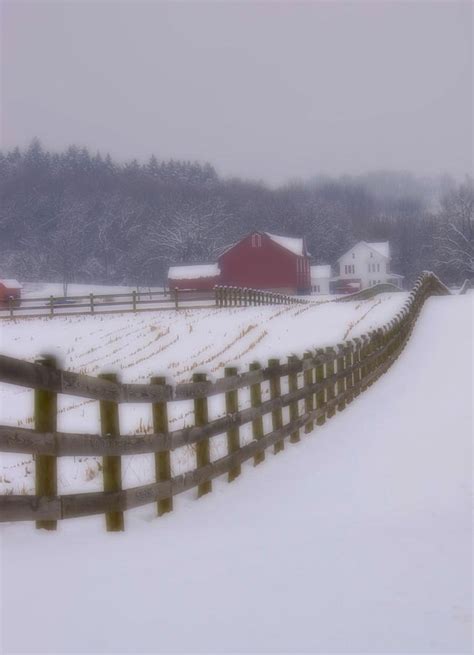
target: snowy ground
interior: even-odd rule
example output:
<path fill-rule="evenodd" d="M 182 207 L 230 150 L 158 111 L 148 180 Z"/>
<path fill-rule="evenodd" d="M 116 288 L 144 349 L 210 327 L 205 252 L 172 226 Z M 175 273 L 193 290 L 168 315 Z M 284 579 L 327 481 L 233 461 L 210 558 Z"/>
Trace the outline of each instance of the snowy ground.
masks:
<path fill-rule="evenodd" d="M 29 319 L 1 324 L 0 353 L 32 360 L 43 352 L 55 353 L 64 368 L 93 375 L 106 371 L 116 371 L 124 382 L 146 382 L 154 375 L 168 375 L 170 381 L 189 381 L 194 372 L 205 371 L 213 378 L 222 377 L 225 367 L 240 363 L 243 371 L 255 359 L 264 365 L 270 357 L 284 358 L 292 353 L 302 355 L 305 349 L 320 346 L 332 345 L 382 324 L 396 313 L 406 299 L 406 293 L 382 294 L 368 301 L 315 305 L 189 310 L 124 315 Z M 101 489 L 100 460 L 96 458 L 60 458 L 59 463 L 59 490 L 63 493 Z M 58 430 L 97 433 L 99 429 L 98 402 L 73 397 L 60 396 Z M 0 493 L 34 493 L 34 462 L 29 455 L 1 454 Z M 33 396 L 31 391 L 9 385 L 0 385 L 0 423 L 33 428 Z M 151 405 L 136 404 L 120 406 L 121 432 L 129 434 L 152 431 Z M 129 487 L 154 481 L 154 460 L 152 455 L 124 458 L 124 486 Z M 170 429 L 178 429 L 193 422 L 193 409 L 191 401 L 170 404 Z M 172 454 L 173 473 L 177 474 L 195 467 L 194 448 L 188 447 Z M 211 439 L 211 452 L 213 460 L 226 453 L 224 436 Z M 224 412 L 223 395 L 210 399 L 210 417 L 217 417 Z M 250 424 L 241 429 L 243 442 L 251 441 Z M 249 390 L 242 390 L 239 395 L 243 406 L 249 402 Z M 263 399 L 269 398 L 269 383 L 263 385 Z M 271 416 L 264 419 L 270 430 Z"/>
<path fill-rule="evenodd" d="M 56 297 L 62 297 L 64 294 L 64 286 L 60 283 L 28 282 L 22 282 L 22 296 L 26 298 L 31 298 L 48 297 L 52 295 Z M 138 288 L 135 287 L 103 285 L 81 284 L 68 284 L 67 291 L 67 296 L 87 295 L 91 293 L 98 294 L 130 293 Z M 140 287 L 140 291 L 162 291 L 164 287 Z"/>
<path fill-rule="evenodd" d="M 186 494 L 175 499 L 176 512 L 155 520 L 151 506 L 127 516 L 127 531 L 122 534 L 105 534 L 101 517 L 63 522 L 58 533 L 37 533 L 30 525 L 11 525 L 2 527 L 2 620 L 4 652 L 79 653 L 263 653 L 471 653 L 471 557 L 472 295 L 429 299 L 406 350 L 387 374 L 339 415 L 276 457 L 270 454 L 260 467 L 244 466 L 242 477 L 232 484 L 216 480 L 213 493 L 196 502 Z"/>

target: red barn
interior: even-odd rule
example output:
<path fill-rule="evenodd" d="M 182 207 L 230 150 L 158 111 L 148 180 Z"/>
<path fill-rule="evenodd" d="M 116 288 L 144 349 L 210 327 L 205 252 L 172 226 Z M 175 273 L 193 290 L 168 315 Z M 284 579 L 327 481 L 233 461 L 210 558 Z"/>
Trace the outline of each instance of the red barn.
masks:
<path fill-rule="evenodd" d="M 21 299 L 21 292 L 22 286 L 17 280 L 11 279 L 0 279 L 0 303 L 4 304 L 8 304 L 9 300 L 12 299 L 18 301 Z"/>
<path fill-rule="evenodd" d="M 232 286 L 255 288 L 290 293 L 306 294 L 311 292 L 310 254 L 307 250 L 304 238 L 294 238 L 276 235 L 265 232 L 253 232 L 238 242 L 226 248 L 220 255 L 218 259 L 220 271 L 220 284 Z"/>
<path fill-rule="evenodd" d="M 191 291 L 208 291 L 213 290 L 214 286 L 220 283 L 220 272 L 217 264 L 201 264 L 197 265 L 183 265 L 170 267 L 168 273 L 168 287 L 171 291 L 175 289 Z"/>

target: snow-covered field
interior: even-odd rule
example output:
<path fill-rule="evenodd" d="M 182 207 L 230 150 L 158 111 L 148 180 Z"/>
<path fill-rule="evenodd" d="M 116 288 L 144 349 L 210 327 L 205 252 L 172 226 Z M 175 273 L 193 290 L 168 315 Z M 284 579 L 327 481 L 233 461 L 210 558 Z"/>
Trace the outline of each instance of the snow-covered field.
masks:
<path fill-rule="evenodd" d="M 0 353 L 31 360 L 43 353 L 54 353 L 63 368 L 96 376 L 103 371 L 116 371 L 123 382 L 147 382 L 152 376 L 166 374 L 171 382 L 189 381 L 193 372 L 204 371 L 212 378 L 222 377 L 225 367 L 240 364 L 243 371 L 253 361 L 259 361 L 264 365 L 270 357 L 286 358 L 290 354 L 302 355 L 305 349 L 335 344 L 382 324 L 396 313 L 406 299 L 406 293 L 382 294 L 367 301 L 313 305 L 271 306 L 218 309 L 185 309 L 180 311 L 117 315 L 27 319 L 1 325 Z M 60 493 L 101 489 L 100 459 L 84 458 L 60 458 L 58 468 Z M 58 430 L 99 433 L 99 408 L 97 402 L 75 397 L 59 396 Z M 3 454 L 0 470 L 0 493 L 34 493 L 34 463 L 30 455 Z M 3 384 L 0 388 L 0 423 L 33 428 L 33 393 L 29 390 Z M 151 405 L 136 404 L 120 406 L 121 432 L 127 434 L 152 432 Z M 154 455 L 142 455 L 124 458 L 124 486 L 129 487 L 154 481 Z M 171 429 L 179 429 L 193 421 L 193 402 L 171 403 L 169 411 Z M 195 468 L 194 448 L 190 447 L 172 453 L 172 470 L 176 474 Z M 211 455 L 214 460 L 226 453 L 225 436 L 211 439 Z M 210 399 L 210 415 L 215 418 L 224 412 L 223 395 Z M 242 427 L 243 443 L 251 440 L 251 425 Z M 240 397 L 243 406 L 249 403 L 249 390 L 241 390 Z M 262 387 L 264 400 L 269 397 L 269 386 L 267 382 Z M 263 418 L 270 431 L 271 415 Z"/>
<path fill-rule="evenodd" d="M 78 284 L 74 283 L 67 286 L 67 296 L 87 295 L 91 293 L 98 294 L 109 294 L 130 293 L 138 288 L 136 287 L 87 284 Z M 62 297 L 64 294 L 64 289 L 62 283 L 26 282 L 22 282 L 22 296 L 26 298 L 33 298 L 48 297 L 52 295 L 56 297 Z M 140 287 L 140 291 L 162 291 L 164 287 Z"/>
<path fill-rule="evenodd" d="M 126 533 L 104 533 L 102 517 L 63 522 L 56 533 L 35 532 L 31 525 L 10 525 L 2 527 L 2 620 L 4 653 L 270 653 L 471 654 L 472 529 L 471 525 L 472 459 L 472 295 L 428 299 L 407 348 L 387 374 L 339 415 L 277 456 L 270 455 L 258 469 L 245 464 L 241 478 L 229 485 L 222 478 L 214 482 L 214 492 L 196 502 L 190 494 L 175 498 L 176 512 L 156 520 L 151 505 L 127 516 Z M 321 306 L 310 320 L 301 314 L 300 346 L 341 340 L 348 323 L 363 310 L 340 306 L 349 316 L 325 330 Z M 282 324 L 278 340 L 268 311 L 259 310 L 259 330 L 271 324 L 275 351 L 286 352 L 299 345 Z M 28 358 L 37 351 L 24 332 L 21 338 Z M 268 356 L 264 339 L 251 355 Z M 147 368 L 122 371 L 132 378 Z M 11 333 L 6 344 L 22 349 Z M 42 346 L 40 329 L 30 335 Z M 234 335 L 240 319 L 233 313 Z M 71 330 L 66 321 L 63 336 Z"/>

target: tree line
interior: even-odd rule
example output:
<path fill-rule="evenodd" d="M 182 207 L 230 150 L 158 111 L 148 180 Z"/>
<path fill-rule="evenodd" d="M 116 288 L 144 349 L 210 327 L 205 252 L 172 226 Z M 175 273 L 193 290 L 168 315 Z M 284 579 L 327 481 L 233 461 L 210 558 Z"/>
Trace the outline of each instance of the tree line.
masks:
<path fill-rule="evenodd" d="M 185 161 L 159 160 L 153 155 L 146 164 L 133 160 L 123 163 L 72 145 L 62 153 L 48 152 L 36 138 L 25 150 L 15 149 L 0 154 L 0 276 L 32 281 L 92 282 L 97 284 L 160 285 L 165 281 L 168 267 L 173 264 L 213 262 L 222 248 L 254 230 L 305 237 L 314 262 L 334 264 L 339 256 L 358 240 L 377 241 L 390 240 L 392 253 L 392 270 L 405 276 L 408 285 L 424 269 L 433 270 L 449 282 L 459 282 L 474 274 L 473 182 L 469 177 L 459 184 L 448 176 L 421 178 L 405 172 L 378 172 L 335 178 L 320 176 L 304 181 L 295 180 L 274 189 L 262 182 L 220 177 L 210 164 Z"/>

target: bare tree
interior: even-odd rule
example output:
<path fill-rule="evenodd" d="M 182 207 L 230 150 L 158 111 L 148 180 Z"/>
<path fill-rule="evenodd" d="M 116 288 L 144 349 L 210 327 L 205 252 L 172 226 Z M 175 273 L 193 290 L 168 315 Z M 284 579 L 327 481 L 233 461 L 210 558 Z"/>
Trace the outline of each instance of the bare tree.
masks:
<path fill-rule="evenodd" d="M 441 224 L 435 237 L 436 261 L 437 266 L 445 268 L 461 275 L 470 276 L 474 274 L 474 188 L 472 178 L 467 178 L 465 182 L 455 189 L 447 193 L 442 200 Z"/>

